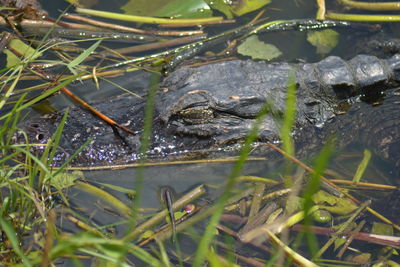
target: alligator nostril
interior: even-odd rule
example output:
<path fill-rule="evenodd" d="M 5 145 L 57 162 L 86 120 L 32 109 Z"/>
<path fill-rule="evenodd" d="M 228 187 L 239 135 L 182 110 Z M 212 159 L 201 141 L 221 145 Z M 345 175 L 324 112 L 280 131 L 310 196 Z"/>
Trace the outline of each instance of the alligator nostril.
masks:
<path fill-rule="evenodd" d="M 44 134 L 37 134 L 36 137 L 37 140 L 40 141 L 44 139 Z"/>

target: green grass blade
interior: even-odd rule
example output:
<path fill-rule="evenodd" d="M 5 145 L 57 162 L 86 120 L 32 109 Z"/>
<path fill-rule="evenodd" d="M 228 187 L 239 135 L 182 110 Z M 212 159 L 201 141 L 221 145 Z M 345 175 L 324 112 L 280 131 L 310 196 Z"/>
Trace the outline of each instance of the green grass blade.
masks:
<path fill-rule="evenodd" d="M 220 198 L 216 204 L 214 212 L 203 235 L 201 239 L 193 261 L 193 266 L 198 267 L 202 266 L 205 258 L 208 253 L 209 248 L 215 234 L 215 229 L 224 210 L 224 206 L 226 202 L 229 198 L 237 179 L 240 175 L 240 173 L 244 166 L 246 160 L 252 148 L 251 144 L 256 140 L 259 130 L 260 126 L 263 121 L 264 116 L 269 112 L 270 108 L 270 104 L 266 103 L 263 108 L 260 112 L 253 126 L 245 140 L 244 144 L 238 159 L 231 172 L 226 184 L 223 192 Z"/>
<path fill-rule="evenodd" d="M 80 64 L 95 51 L 100 44 L 102 40 L 99 40 L 93 44 L 88 48 L 86 49 L 78 56 L 67 65 L 67 66 L 72 73 L 76 74 L 75 68 L 79 66 L 79 64 Z"/>
<path fill-rule="evenodd" d="M 74 75 L 57 85 L 53 88 L 49 90 L 48 90 L 39 96 L 24 104 L 17 108 L 16 112 L 19 112 L 28 107 L 46 98 L 60 90 L 63 87 L 75 80 L 78 76 L 79 75 Z M 0 117 L 0 121 L 5 119 L 11 116 L 12 114 L 11 112 Z"/>
<path fill-rule="evenodd" d="M 33 266 L 30 262 L 30 261 L 24 254 L 19 245 L 19 241 L 17 238 L 17 234 L 10 223 L 2 217 L 0 217 L 0 225 L 2 229 L 6 234 L 16 254 L 21 257 L 23 265 L 31 267 L 32 266 Z"/>
<path fill-rule="evenodd" d="M 358 167 L 356 172 L 352 180 L 354 182 L 360 182 L 361 179 L 363 175 L 364 174 L 367 167 L 371 158 L 371 152 L 367 149 L 364 150 L 364 155 L 362 160 Z"/>
<path fill-rule="evenodd" d="M 304 198 L 303 211 L 305 215 L 304 221 L 305 229 L 305 236 L 307 240 L 308 248 L 312 257 L 318 252 L 318 242 L 315 234 L 311 231 L 310 227 L 312 223 L 312 219 L 310 215 L 310 210 L 314 204 L 312 198 L 313 195 L 319 190 L 320 186 L 320 177 L 323 173 L 328 163 L 333 147 L 333 142 L 330 140 L 328 140 L 327 144 L 323 147 L 315 161 L 314 167 L 315 173 L 311 177 L 304 191 L 303 198 Z"/>
<path fill-rule="evenodd" d="M 280 132 L 280 137 L 282 141 L 284 151 L 291 155 L 294 155 L 294 147 L 293 140 L 291 135 L 293 126 L 295 121 L 296 111 L 296 92 L 297 88 L 295 79 L 294 72 L 290 72 L 288 79 L 288 84 L 286 102 L 286 110 L 285 110 L 283 123 Z"/>
<path fill-rule="evenodd" d="M 51 150 L 49 154 L 49 160 L 48 165 L 51 166 L 53 162 L 54 156 L 57 150 L 58 145 L 62 136 L 62 132 L 64 128 L 65 124 L 68 114 L 68 109 L 67 109 L 64 114 L 58 126 L 51 139 L 52 140 Z"/>

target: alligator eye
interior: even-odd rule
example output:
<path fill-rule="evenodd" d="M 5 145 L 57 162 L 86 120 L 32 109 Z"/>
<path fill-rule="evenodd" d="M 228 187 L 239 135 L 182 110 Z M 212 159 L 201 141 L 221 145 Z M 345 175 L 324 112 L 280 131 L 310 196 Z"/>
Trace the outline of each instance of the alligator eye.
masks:
<path fill-rule="evenodd" d="M 39 124 L 35 123 L 31 124 L 31 127 L 35 128 L 39 128 L 40 127 Z"/>
<path fill-rule="evenodd" d="M 36 139 L 39 141 L 42 141 L 44 138 L 44 134 L 40 134 L 42 133 L 36 135 Z"/>
<path fill-rule="evenodd" d="M 186 118 L 195 119 L 210 119 L 214 117 L 214 113 L 213 110 L 205 108 L 199 108 L 195 107 L 197 108 L 188 108 L 180 111 L 179 114 L 181 116 Z"/>

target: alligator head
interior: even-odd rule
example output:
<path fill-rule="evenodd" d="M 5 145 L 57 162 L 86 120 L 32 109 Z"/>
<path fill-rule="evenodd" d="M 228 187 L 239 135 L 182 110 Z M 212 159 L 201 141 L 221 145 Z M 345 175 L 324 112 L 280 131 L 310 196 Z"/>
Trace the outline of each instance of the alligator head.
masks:
<path fill-rule="evenodd" d="M 220 144 L 224 144 L 236 141 L 245 137 L 253 126 L 256 118 L 264 107 L 268 110 L 261 123 L 258 138 L 262 141 L 279 139 L 279 125 L 286 108 L 287 89 L 289 81 L 289 75 L 294 74 L 293 66 L 286 63 L 270 64 L 264 62 L 238 61 L 222 62 L 193 69 L 185 68 L 178 70 L 171 76 L 166 78 L 162 85 L 167 92 L 160 96 L 157 106 L 162 120 L 174 134 L 183 135 L 192 135 L 200 137 L 210 137 Z M 315 98 L 299 89 L 297 103 L 298 115 L 295 122 L 312 121 L 315 125 L 317 119 L 325 121 L 333 114 L 332 105 L 328 105 L 321 96 Z"/>

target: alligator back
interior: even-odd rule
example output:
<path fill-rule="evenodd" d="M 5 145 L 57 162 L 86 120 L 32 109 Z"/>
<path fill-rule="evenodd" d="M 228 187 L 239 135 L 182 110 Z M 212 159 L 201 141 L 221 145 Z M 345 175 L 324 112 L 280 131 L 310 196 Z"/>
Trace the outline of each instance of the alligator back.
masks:
<path fill-rule="evenodd" d="M 157 95 L 151 145 L 148 152 L 152 158 L 161 159 L 172 156 L 177 157 L 197 152 L 219 149 L 227 144 L 235 143 L 245 137 L 252 126 L 259 111 L 266 103 L 271 106 L 270 113 L 265 117 L 259 133 L 259 141 L 270 141 L 279 139 L 280 119 L 285 110 L 286 93 L 290 74 L 294 77 L 297 88 L 297 106 L 296 129 L 317 125 L 321 126 L 334 117 L 336 105 L 340 99 L 358 94 L 376 94 L 382 90 L 394 86 L 400 79 L 400 55 L 396 55 L 389 59 L 382 60 L 372 56 L 360 55 L 349 61 L 345 61 L 337 57 L 329 57 L 317 63 L 294 64 L 282 63 L 271 63 L 235 60 L 192 68 L 183 68 L 176 71 L 164 80 L 162 84 L 163 90 Z M 137 133 L 137 136 L 131 136 L 113 129 L 80 108 L 74 108 L 70 110 L 56 159 L 56 164 L 60 164 L 91 137 L 91 142 L 74 161 L 74 165 L 91 165 L 120 164 L 134 161 L 141 157 L 138 152 L 142 130 L 145 102 L 129 96 L 123 96 L 94 106 L 103 113 Z M 22 125 L 32 143 L 46 143 L 51 136 L 61 117 L 60 112 L 46 117 L 30 119 Z M 44 148 L 34 147 L 39 153 Z"/>
<path fill-rule="evenodd" d="M 295 136 L 297 147 L 297 152 L 299 157 L 305 157 L 316 153 L 325 144 L 327 140 L 332 138 L 338 149 L 345 147 L 351 143 L 361 145 L 370 149 L 382 159 L 393 162 L 396 169 L 396 175 L 400 175 L 400 88 L 388 91 L 373 103 L 369 104 L 361 101 L 353 104 L 345 114 L 337 116 L 326 124 L 323 128 L 309 127 L 309 126 L 299 130 Z"/>

